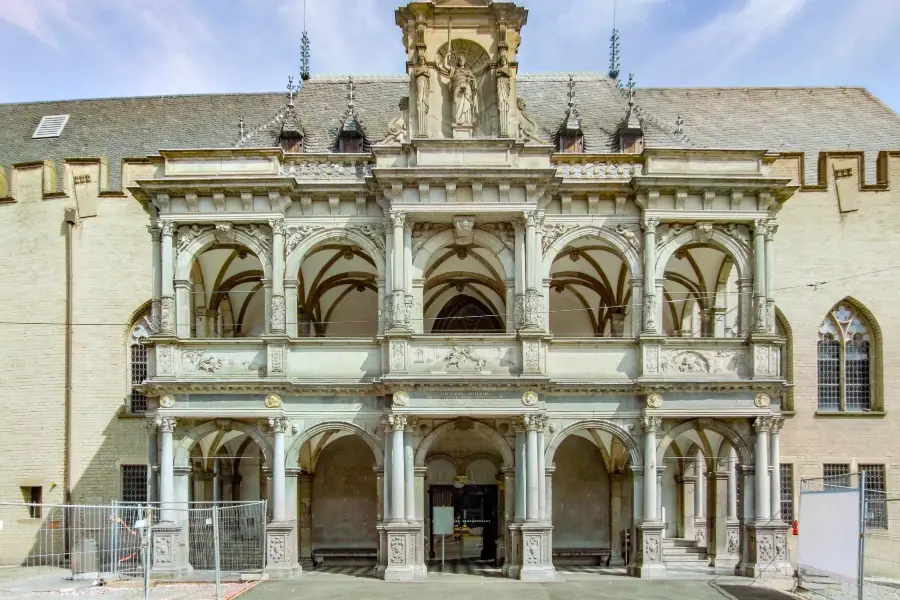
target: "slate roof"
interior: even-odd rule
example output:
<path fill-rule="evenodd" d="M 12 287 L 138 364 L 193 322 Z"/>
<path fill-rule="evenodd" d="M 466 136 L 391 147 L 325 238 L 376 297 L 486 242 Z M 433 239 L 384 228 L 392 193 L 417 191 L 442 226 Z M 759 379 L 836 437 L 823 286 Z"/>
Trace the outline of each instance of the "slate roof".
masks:
<path fill-rule="evenodd" d="M 274 146 L 289 108 L 286 93 L 221 94 L 0 104 L 0 164 L 8 168 L 14 163 L 81 157 L 106 157 L 109 161 L 111 189 L 119 189 L 121 160 L 157 154 L 160 149 L 251 147 Z M 868 181 L 873 182 L 877 151 L 900 148 L 900 117 L 863 88 L 637 88 L 635 100 L 649 148 L 724 148 L 806 152 L 808 181 L 814 180 L 818 152 L 829 150 L 860 150 L 866 153 Z M 585 151 L 593 153 L 616 152 L 616 132 L 627 115 L 627 97 L 613 81 L 601 75 L 576 75 L 576 103 L 585 137 Z M 347 77 L 312 77 L 296 95 L 294 110 L 304 129 L 307 152 L 331 152 L 347 112 Z M 371 144 L 385 138 L 389 121 L 397 116 L 399 100 L 410 92 L 406 77 L 365 77 L 354 78 L 355 116 Z M 518 91 L 546 140 L 553 139 L 566 115 L 569 74 L 519 76 Z M 42 115 L 71 114 L 61 137 L 33 140 L 31 136 Z M 674 133 L 677 117 L 683 118 L 683 136 Z M 244 118 L 244 139 L 240 136 L 239 121 Z"/>

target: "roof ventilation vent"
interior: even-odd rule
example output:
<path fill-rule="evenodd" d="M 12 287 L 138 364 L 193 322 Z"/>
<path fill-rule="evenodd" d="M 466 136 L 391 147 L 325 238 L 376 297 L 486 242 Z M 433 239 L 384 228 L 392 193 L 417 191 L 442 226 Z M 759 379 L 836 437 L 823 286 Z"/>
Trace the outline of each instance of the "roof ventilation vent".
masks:
<path fill-rule="evenodd" d="M 68 114 L 64 115 L 58 115 L 44 116 L 36 128 L 32 137 L 33 139 L 59 137 L 69 118 Z"/>

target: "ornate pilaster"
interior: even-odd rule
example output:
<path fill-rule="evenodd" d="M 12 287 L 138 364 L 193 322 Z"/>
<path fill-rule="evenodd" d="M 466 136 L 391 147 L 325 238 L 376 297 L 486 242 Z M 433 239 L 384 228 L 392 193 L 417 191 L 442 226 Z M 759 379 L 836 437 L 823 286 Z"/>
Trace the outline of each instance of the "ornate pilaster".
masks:
<path fill-rule="evenodd" d="M 156 224 L 161 237 L 160 246 L 160 291 L 161 295 L 160 302 L 160 335 L 175 336 L 175 302 L 174 279 L 174 244 L 173 240 L 174 230 L 174 224 L 172 220 L 166 219 L 159 219 Z"/>
<path fill-rule="evenodd" d="M 775 334 L 776 328 L 774 289 L 774 238 L 779 226 L 774 221 L 770 220 L 765 235 L 765 283 L 767 300 L 766 303 L 767 308 L 766 313 L 766 329 L 769 334 Z"/>
<path fill-rule="evenodd" d="M 269 220 L 269 224 L 272 231 L 272 289 L 271 312 L 271 333 L 276 334 L 286 334 L 286 315 L 284 282 L 285 266 L 285 223 L 283 218 Z"/>
<path fill-rule="evenodd" d="M 767 333 L 766 323 L 767 303 L 765 283 L 766 274 L 765 245 L 765 239 L 768 229 L 768 219 L 756 219 L 754 223 L 753 234 L 754 248 L 753 252 L 754 264 L 753 303 L 753 333 Z"/>
<path fill-rule="evenodd" d="M 543 326 L 543 298 L 541 294 L 541 250 L 538 231 L 543 219 L 543 214 L 536 210 L 523 213 L 525 229 L 525 276 L 526 284 L 524 293 L 523 308 L 522 328 L 528 330 L 541 330 Z"/>
<path fill-rule="evenodd" d="M 657 307 L 655 274 L 656 264 L 656 230 L 659 224 L 659 219 L 654 217 L 645 217 L 642 224 L 644 234 L 643 253 L 644 264 L 643 307 L 643 320 L 642 334 L 647 335 L 658 335 L 659 329 L 656 320 Z"/>

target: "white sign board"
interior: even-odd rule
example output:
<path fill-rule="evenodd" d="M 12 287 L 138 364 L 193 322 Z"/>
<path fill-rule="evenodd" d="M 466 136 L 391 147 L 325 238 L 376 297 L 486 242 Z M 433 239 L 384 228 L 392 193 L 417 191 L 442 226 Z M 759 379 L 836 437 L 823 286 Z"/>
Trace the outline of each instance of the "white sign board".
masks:
<path fill-rule="evenodd" d="M 433 507 L 433 519 L 432 526 L 433 534 L 438 535 L 450 535 L 453 533 L 454 525 L 454 511 L 453 507 Z"/>
<path fill-rule="evenodd" d="M 860 522 L 860 491 L 856 489 L 842 489 L 817 492 L 804 492 L 800 494 L 798 561 L 799 565 L 827 572 L 854 580 L 858 578 Z"/>

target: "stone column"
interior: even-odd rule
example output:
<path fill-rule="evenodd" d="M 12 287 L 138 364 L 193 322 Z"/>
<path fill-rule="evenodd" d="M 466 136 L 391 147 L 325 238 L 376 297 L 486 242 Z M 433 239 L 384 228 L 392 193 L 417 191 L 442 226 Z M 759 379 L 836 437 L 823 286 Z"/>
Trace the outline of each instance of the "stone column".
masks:
<path fill-rule="evenodd" d="M 285 229 L 284 218 L 270 219 L 269 224 L 272 230 L 272 281 L 271 332 L 277 334 L 286 334 L 286 321 L 285 276 L 285 241 L 284 237 Z"/>
<path fill-rule="evenodd" d="M 274 434 L 272 475 L 273 481 L 273 520 L 279 522 L 286 522 L 285 489 L 285 433 L 290 425 L 288 419 L 284 417 L 273 417 L 269 419 L 269 424 Z"/>
<path fill-rule="evenodd" d="M 640 419 L 644 430 L 643 506 L 643 518 L 636 533 L 638 545 L 634 563 L 631 569 L 632 574 L 639 577 L 648 577 L 661 576 L 666 572 L 663 563 L 663 545 L 664 525 L 661 521 L 658 513 L 656 439 L 656 433 L 661 429 L 662 419 L 657 416 L 645 416 Z"/>
<path fill-rule="evenodd" d="M 682 498 L 682 515 L 683 533 L 684 539 L 691 540 L 695 540 L 695 530 L 694 526 L 695 514 L 695 499 L 696 477 L 693 475 L 684 475 L 681 480 Z"/>
<path fill-rule="evenodd" d="M 526 248 L 524 224 L 525 222 L 521 217 L 513 220 L 515 228 L 515 323 L 516 329 L 523 327 L 524 313 L 524 295 L 526 287 Z"/>
<path fill-rule="evenodd" d="M 300 469 L 295 467 L 291 468 L 285 467 L 285 520 L 294 524 L 291 545 L 293 554 L 299 557 L 299 532 L 298 481 L 301 471 Z"/>
<path fill-rule="evenodd" d="M 511 553 L 511 544 L 510 537 L 511 527 L 514 521 L 515 499 L 517 483 L 516 470 L 514 467 L 503 467 L 503 493 L 504 497 L 503 504 L 503 525 L 501 529 L 501 533 L 503 538 L 503 554 L 502 573 L 505 577 L 509 575 L 509 569 L 513 561 L 513 557 Z"/>
<path fill-rule="evenodd" d="M 540 519 L 540 485 L 538 455 L 537 432 L 542 423 L 542 417 L 538 415 L 526 415 L 524 421 L 526 429 L 527 463 L 527 470 L 526 521 L 536 521 Z"/>
<path fill-rule="evenodd" d="M 610 534 L 611 564 L 621 564 L 624 555 L 622 545 L 622 532 L 624 528 L 624 524 L 622 519 L 623 491 L 623 482 L 624 476 L 619 473 L 614 473 L 609 475 L 611 486 L 610 497 Z"/>
<path fill-rule="evenodd" d="M 391 496 L 392 490 L 391 469 L 392 461 L 392 426 L 389 418 L 385 417 L 382 421 L 382 426 L 384 433 L 383 479 L 383 522 L 390 521 L 393 513 L 392 508 Z"/>
<path fill-rule="evenodd" d="M 414 462 L 414 432 L 412 428 L 413 423 L 409 421 L 407 426 L 404 431 L 404 445 L 403 449 L 404 455 L 405 495 L 404 501 L 405 507 L 405 518 L 408 522 L 412 522 L 416 520 L 416 509 L 415 486 L 416 484 Z"/>
<path fill-rule="evenodd" d="M 193 284 L 187 280 L 177 280 L 174 282 L 175 294 L 176 316 L 176 323 L 175 330 L 178 337 L 182 339 L 192 338 L 193 317 L 191 309 L 191 297 L 193 289 Z"/>
<path fill-rule="evenodd" d="M 404 266 L 405 248 L 405 232 L 406 214 L 401 212 L 391 212 L 390 216 L 393 229 L 392 242 L 393 242 L 392 297 L 391 314 L 392 318 L 391 329 L 403 329 L 407 326 L 405 294 L 405 270 Z"/>
<path fill-rule="evenodd" d="M 554 573 L 551 556 L 552 550 L 552 527 L 548 522 L 542 521 L 539 501 L 541 484 L 538 466 L 538 432 L 544 425 L 544 416 L 532 413 L 524 415 L 521 422 L 526 431 L 526 439 L 524 445 L 527 457 L 525 470 L 527 483 L 525 510 L 525 521 L 517 523 L 512 529 L 511 533 L 514 538 L 514 547 L 515 565 L 509 569 L 509 576 L 528 581 L 552 580 Z M 521 489 L 526 486 L 519 484 L 517 476 L 517 487 Z"/>
<path fill-rule="evenodd" d="M 783 521 L 783 517 L 781 513 L 781 502 L 780 453 L 780 432 L 784 422 L 783 418 L 778 418 L 772 417 L 770 425 L 770 462 L 769 466 L 771 474 L 770 493 L 770 515 L 774 521 Z"/>
<path fill-rule="evenodd" d="M 765 285 L 767 297 L 767 330 L 774 335 L 775 329 L 775 314 L 774 285 L 774 237 L 779 226 L 770 220 L 765 235 L 765 268 L 766 272 L 765 279 Z"/>
<path fill-rule="evenodd" d="M 757 333 L 766 333 L 766 312 L 765 267 L 765 238 L 768 223 L 768 219 L 756 219 L 754 223 L 753 233 L 754 249 L 753 253 L 754 263 L 753 304 L 753 331 Z"/>
<path fill-rule="evenodd" d="M 312 547 L 312 542 L 311 533 L 312 529 L 311 516 L 311 500 L 313 481 L 313 474 L 302 473 L 297 476 L 297 483 L 299 490 L 298 496 L 299 506 L 299 525 L 298 529 L 299 537 L 299 561 L 301 566 L 312 567 L 312 559 L 311 555 Z"/>
<path fill-rule="evenodd" d="M 160 485 L 161 521 L 170 522 L 174 520 L 172 510 L 174 499 L 174 473 L 173 432 L 177 422 L 177 418 L 157 416 L 155 423 L 159 430 L 160 446 Z"/>
<path fill-rule="evenodd" d="M 151 258 L 151 316 L 150 320 L 155 334 L 159 334 L 160 322 L 160 315 L 162 291 L 161 270 L 162 259 L 161 252 L 161 229 L 156 225 L 150 225 L 147 228 L 151 236 L 151 243 L 152 247 Z"/>
<path fill-rule="evenodd" d="M 759 417 L 753 422 L 756 435 L 755 478 L 756 522 L 768 522 L 771 516 L 770 509 L 769 477 L 768 468 L 769 435 L 770 427 L 770 417 Z"/>
<path fill-rule="evenodd" d="M 734 448 L 731 448 L 729 453 L 728 476 L 727 484 L 728 486 L 728 504 L 727 519 L 736 521 L 738 519 L 737 510 L 737 456 Z"/>
<path fill-rule="evenodd" d="M 390 431 L 390 486 L 391 504 L 390 521 L 383 526 L 385 544 L 384 549 L 384 571 L 379 567 L 377 571 L 384 580 L 399 581 L 415 580 L 425 577 L 424 556 L 422 549 L 422 522 L 407 521 L 406 497 L 407 491 L 407 478 L 414 479 L 414 472 L 406 473 L 406 460 L 404 434 L 408 424 L 407 416 L 391 414 L 386 418 Z M 411 491 L 414 497 L 414 486 Z"/>
<path fill-rule="evenodd" d="M 656 513 L 657 517 L 664 526 L 663 532 L 665 536 L 665 527 L 668 523 L 669 515 L 664 515 L 663 497 L 663 485 L 662 478 L 666 467 L 664 466 L 657 466 L 656 473 Z"/>
<path fill-rule="evenodd" d="M 656 286 L 656 229 L 659 224 L 659 218 L 644 218 L 642 226 L 644 233 L 643 256 L 644 281 L 643 288 L 643 321 L 642 332 L 646 335 L 655 335 L 659 333 L 660 328 L 656 321 L 657 317 Z"/>
<path fill-rule="evenodd" d="M 547 417 L 543 416 L 539 424 L 536 434 L 537 462 L 538 483 L 539 487 L 538 492 L 539 518 L 544 521 L 549 521 L 550 517 L 551 509 L 548 505 L 548 477 L 545 463 L 544 446 L 544 431 L 547 425 Z"/>
<path fill-rule="evenodd" d="M 390 415 L 389 418 L 392 429 L 391 450 L 391 521 L 404 521 L 406 516 L 405 503 L 406 488 L 405 483 L 405 472 L 404 431 L 407 425 L 407 417 L 400 415 Z"/>
<path fill-rule="evenodd" d="M 160 303 L 160 313 L 159 332 L 163 335 L 175 335 L 175 321 L 174 264 L 174 246 L 173 242 L 174 226 L 173 221 L 166 219 L 160 219 L 157 223 L 161 235 L 160 270 L 160 290 L 161 294 Z"/>
<path fill-rule="evenodd" d="M 703 457 L 699 453 L 695 456 L 694 471 L 696 479 L 694 501 L 694 527 L 695 539 L 699 548 L 707 548 L 706 512 L 705 510 L 706 498 L 706 489 L 705 482 L 706 476 L 703 463 Z"/>
<path fill-rule="evenodd" d="M 299 334 L 298 315 L 298 291 L 299 281 L 296 279 L 286 279 L 284 284 L 285 288 L 285 306 L 286 332 L 289 337 L 297 338 Z"/>
<path fill-rule="evenodd" d="M 526 434 L 523 428 L 516 431 L 515 477 L 515 507 L 514 518 L 516 522 L 521 522 L 525 520 L 526 516 L 527 474 L 526 468 L 527 460 L 527 455 Z"/>
<path fill-rule="evenodd" d="M 738 337 L 746 337 L 750 332 L 752 328 L 753 285 L 752 279 L 747 278 L 738 280 L 739 295 L 738 300 L 739 311 L 738 328 Z"/>
<path fill-rule="evenodd" d="M 644 522 L 659 522 L 659 517 L 657 510 L 658 505 L 657 488 L 657 479 L 656 434 L 661 426 L 661 417 L 647 416 L 641 418 L 644 431 L 644 488 L 643 493 L 644 497 L 643 518 Z"/>
<path fill-rule="evenodd" d="M 539 263 L 541 254 L 539 233 L 538 228 L 543 215 L 538 211 L 525 212 L 525 275 L 526 285 L 524 303 L 524 309 L 523 328 L 530 329 L 540 329 L 542 325 L 541 318 L 543 311 L 540 288 L 541 284 L 541 267 Z"/>
<path fill-rule="evenodd" d="M 737 521 L 728 517 L 729 471 L 719 470 L 709 474 L 710 492 L 710 508 L 709 529 L 710 533 L 709 554 L 712 560 L 712 565 L 718 573 L 733 574 L 739 560 L 739 530 Z"/>

